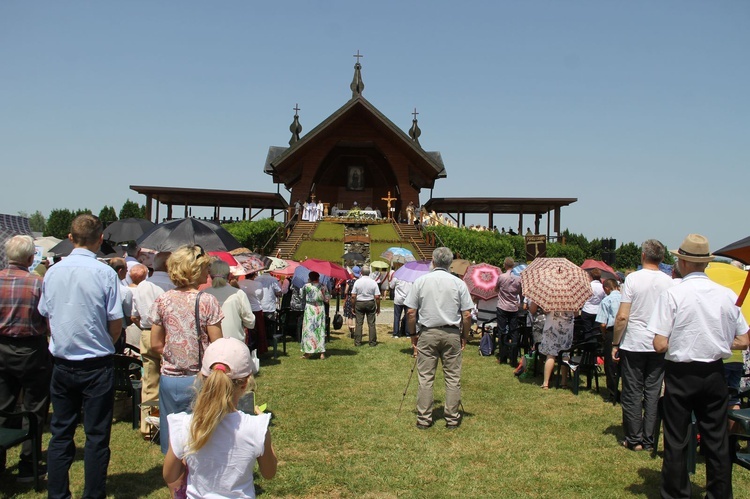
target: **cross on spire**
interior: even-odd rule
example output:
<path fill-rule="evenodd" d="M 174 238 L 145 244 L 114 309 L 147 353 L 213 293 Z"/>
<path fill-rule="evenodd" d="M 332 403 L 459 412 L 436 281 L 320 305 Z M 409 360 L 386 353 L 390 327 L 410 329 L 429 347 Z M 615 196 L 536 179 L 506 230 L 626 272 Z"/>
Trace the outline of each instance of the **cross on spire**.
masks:
<path fill-rule="evenodd" d="M 412 112 L 414 119 L 415 120 L 417 119 L 417 115 L 419 114 L 417 111 L 416 107 L 415 106 L 413 113 Z"/>
<path fill-rule="evenodd" d="M 357 63 L 361 62 L 359 60 L 359 59 L 365 56 L 361 55 L 360 56 L 360 52 L 361 51 L 357 50 L 357 54 L 352 56 L 356 58 L 357 58 Z"/>
<path fill-rule="evenodd" d="M 297 115 L 299 110 L 302 110 L 298 107 L 298 103 L 296 103 L 294 108 L 292 109 L 295 111 L 295 115 Z"/>

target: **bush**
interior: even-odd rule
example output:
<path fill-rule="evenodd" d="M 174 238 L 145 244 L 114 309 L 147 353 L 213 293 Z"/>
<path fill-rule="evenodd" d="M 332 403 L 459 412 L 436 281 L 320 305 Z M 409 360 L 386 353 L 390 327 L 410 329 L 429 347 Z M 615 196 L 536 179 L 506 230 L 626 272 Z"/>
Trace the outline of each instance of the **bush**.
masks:
<path fill-rule="evenodd" d="M 586 258 L 586 255 L 583 249 L 578 246 L 571 244 L 547 243 L 547 257 L 555 257 L 566 258 L 577 265 L 581 265 Z"/>
<path fill-rule="evenodd" d="M 267 253 L 273 250 L 283 235 L 281 230 L 277 230 L 283 227 L 283 223 L 282 223 L 269 218 L 257 221 L 245 221 L 228 224 L 224 224 L 222 227 L 235 237 L 241 245 L 253 251 L 263 253 Z"/>
<path fill-rule="evenodd" d="M 477 262 L 483 262 L 502 267 L 504 258 L 510 256 L 517 260 L 525 260 L 525 252 L 523 237 L 503 235 L 489 231 L 474 231 L 466 229 L 441 226 L 431 226 L 426 229 L 436 234 L 442 241 L 444 245 L 450 249 L 461 258 Z"/>

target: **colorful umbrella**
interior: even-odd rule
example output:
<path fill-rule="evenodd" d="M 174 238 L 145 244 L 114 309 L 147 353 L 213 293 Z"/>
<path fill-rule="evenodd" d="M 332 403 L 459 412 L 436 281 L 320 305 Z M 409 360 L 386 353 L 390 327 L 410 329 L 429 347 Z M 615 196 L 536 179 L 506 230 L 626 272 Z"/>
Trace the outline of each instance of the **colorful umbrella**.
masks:
<path fill-rule="evenodd" d="M 414 282 L 419 277 L 431 271 L 431 261 L 427 260 L 420 260 L 405 263 L 402 267 L 395 271 L 392 277 L 403 281 Z"/>
<path fill-rule="evenodd" d="M 235 257 L 228 252 L 218 251 L 213 251 L 208 254 L 214 256 L 220 259 L 229 265 L 231 273 L 236 276 L 245 275 L 248 273 L 244 267 L 237 261 Z"/>
<path fill-rule="evenodd" d="M 715 255 L 731 258 L 737 260 L 746 265 L 750 265 L 750 235 L 748 237 L 730 244 L 714 252 Z M 750 274 L 749 274 L 742 288 L 738 293 L 737 305 L 742 306 L 750 288 Z"/>
<path fill-rule="evenodd" d="M 411 251 L 402 247 L 390 247 L 384 252 L 379 256 L 385 259 L 392 263 L 404 263 L 417 260 L 416 259 Z"/>
<path fill-rule="evenodd" d="M 349 278 L 349 273 L 345 268 L 337 264 L 324 260 L 310 258 L 300 263 L 301 265 L 320 274 L 336 279 L 343 279 L 345 280 Z"/>
<path fill-rule="evenodd" d="M 541 307 L 545 312 L 564 311 L 578 311 L 592 294 L 590 282 L 587 272 L 565 258 L 536 258 L 521 274 L 522 286 L 524 295 Z"/>
<path fill-rule="evenodd" d="M 467 260 L 463 259 L 455 259 L 451 264 L 449 271 L 457 275 L 462 276 L 466 273 L 466 271 L 471 264 L 471 262 Z"/>
<path fill-rule="evenodd" d="M 730 264 L 718 262 L 710 262 L 705 272 L 712 281 L 732 289 L 735 293 L 739 295 L 748 277 L 748 272 Z M 750 321 L 750 300 L 741 305 L 742 312 L 746 320 Z"/>
<path fill-rule="evenodd" d="M 595 268 L 599 269 L 601 272 L 601 277 L 604 279 L 618 279 L 616 271 L 611 267 L 605 263 L 601 261 L 590 259 L 586 259 L 581 266 L 582 269 L 587 270 L 591 270 Z"/>
<path fill-rule="evenodd" d="M 238 255 L 234 255 L 235 260 L 244 268 L 245 274 L 248 274 L 266 269 L 266 262 L 265 262 L 256 256 L 252 254 L 240 254 Z"/>
<path fill-rule="evenodd" d="M 225 229 L 219 225 L 208 221 L 191 218 L 185 218 L 170 221 L 157 225 L 137 239 L 137 243 L 140 247 L 152 249 L 158 251 L 173 251 L 185 245 L 199 245 L 206 251 L 228 251 L 240 247 L 240 243 Z"/>
<path fill-rule="evenodd" d="M 283 259 L 275 257 L 267 257 L 271 262 L 269 266 L 268 266 L 267 270 L 271 271 L 284 269 L 289 265 L 287 261 Z"/>
<path fill-rule="evenodd" d="M 501 269 L 495 266 L 484 263 L 473 265 L 468 267 L 463 277 L 464 282 L 467 284 L 470 294 L 485 300 L 488 300 L 498 295 L 498 293 L 495 288 L 498 278 L 502 273 Z"/>
<path fill-rule="evenodd" d="M 293 276 L 296 269 L 301 265 L 297 262 L 290 260 L 284 260 L 287 264 L 287 266 L 283 268 L 270 270 L 269 269 L 270 273 L 276 277 L 289 277 Z"/>

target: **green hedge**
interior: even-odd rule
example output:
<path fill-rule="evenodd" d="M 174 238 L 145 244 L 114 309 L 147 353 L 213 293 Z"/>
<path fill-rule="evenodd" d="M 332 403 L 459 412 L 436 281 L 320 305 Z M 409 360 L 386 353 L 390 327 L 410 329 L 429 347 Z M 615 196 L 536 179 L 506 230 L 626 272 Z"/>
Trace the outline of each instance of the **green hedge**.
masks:
<path fill-rule="evenodd" d="M 502 266 L 503 261 L 506 257 L 510 256 L 517 260 L 525 260 L 525 253 L 523 236 L 516 236 L 502 235 L 495 232 L 485 231 L 480 231 L 442 226 L 431 226 L 426 230 L 436 233 L 442 241 L 444 245 L 463 258 L 471 261 L 487 263 L 498 266 Z"/>
<path fill-rule="evenodd" d="M 283 234 L 280 230 L 276 232 L 279 228 L 283 227 L 283 223 L 268 218 L 257 221 L 245 221 L 228 224 L 222 226 L 239 241 L 241 245 L 253 251 L 269 253 L 275 248 L 280 239 Z M 263 248 L 262 248 L 272 237 L 274 239 Z"/>

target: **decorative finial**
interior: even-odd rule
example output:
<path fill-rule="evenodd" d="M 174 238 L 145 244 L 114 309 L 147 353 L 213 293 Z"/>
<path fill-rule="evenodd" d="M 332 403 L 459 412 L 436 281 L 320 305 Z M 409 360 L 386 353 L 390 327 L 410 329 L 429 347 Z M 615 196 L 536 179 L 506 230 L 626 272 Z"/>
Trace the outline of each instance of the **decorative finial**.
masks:
<path fill-rule="evenodd" d="M 289 141 L 290 146 L 300 140 L 300 134 L 302 130 L 302 126 L 299 122 L 298 112 L 300 109 L 296 103 L 293 109 L 295 112 L 293 123 L 291 124 L 289 128 L 292 134 L 292 135 Z"/>
<path fill-rule="evenodd" d="M 409 130 L 409 134 L 411 138 L 416 144 L 421 146 L 418 139 L 421 134 L 421 131 L 417 123 L 418 122 L 417 117 L 418 113 L 415 107 L 413 113 L 413 121 L 411 129 Z"/>
<path fill-rule="evenodd" d="M 358 59 L 354 67 L 355 71 L 353 80 L 349 88 L 352 90 L 352 98 L 362 95 L 365 86 L 362 79 L 361 72 L 362 67 L 359 61 L 360 58 L 364 57 L 362 54 L 361 56 L 358 50 L 356 55 L 352 56 Z"/>

